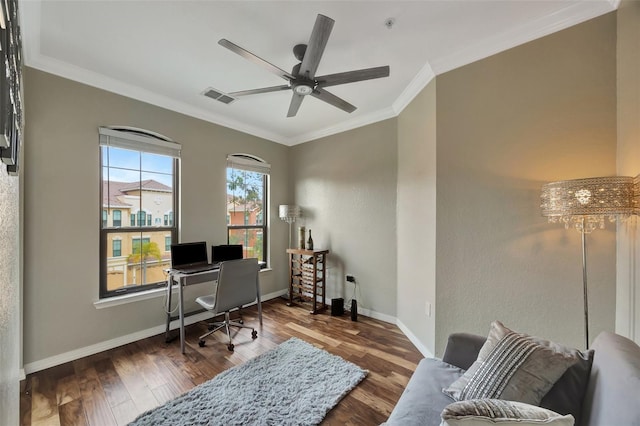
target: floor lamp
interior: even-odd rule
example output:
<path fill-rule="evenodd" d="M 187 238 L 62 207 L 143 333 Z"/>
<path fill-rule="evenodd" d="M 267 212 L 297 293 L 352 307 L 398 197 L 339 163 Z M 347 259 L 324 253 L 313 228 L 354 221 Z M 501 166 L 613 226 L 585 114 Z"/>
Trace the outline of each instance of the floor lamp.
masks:
<path fill-rule="evenodd" d="M 289 234 L 288 247 L 291 248 L 291 233 L 292 225 L 300 215 L 300 207 L 296 205 L 279 205 L 279 215 L 280 219 L 288 223 L 289 225 Z"/>
<path fill-rule="evenodd" d="M 541 203 L 542 215 L 548 218 L 549 222 L 556 223 L 563 223 L 566 229 L 573 227 L 581 233 L 582 245 L 582 260 L 585 338 L 585 348 L 589 347 L 588 289 L 587 280 L 586 235 L 598 228 L 604 229 L 606 217 L 612 222 L 625 220 L 637 211 L 634 194 L 634 177 L 600 177 L 552 182 L 542 186 Z"/>

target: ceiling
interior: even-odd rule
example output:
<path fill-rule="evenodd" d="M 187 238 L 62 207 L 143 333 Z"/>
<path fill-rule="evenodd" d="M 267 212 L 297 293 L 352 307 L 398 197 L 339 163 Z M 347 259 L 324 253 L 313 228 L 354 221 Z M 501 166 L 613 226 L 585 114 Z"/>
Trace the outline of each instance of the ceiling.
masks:
<path fill-rule="evenodd" d="M 25 65 L 287 145 L 292 145 L 396 116 L 434 76 L 490 55 L 614 10 L 619 0 L 552 0 L 340 1 L 187 1 L 183 0 L 97 1 L 21 0 L 20 7 Z M 292 52 L 293 45 L 308 41 L 318 13 L 334 19 L 335 23 L 316 74 L 322 75 L 386 65 L 390 66 L 390 77 L 330 87 L 330 92 L 359 107 L 350 114 L 307 95 L 296 117 L 286 118 L 292 94 L 290 90 L 242 97 L 227 106 L 202 95 L 207 87 L 229 92 L 286 84 L 280 77 L 220 46 L 217 41 L 224 37 L 289 73 L 297 61 Z M 389 28 L 385 24 L 390 18 L 395 23 Z"/>

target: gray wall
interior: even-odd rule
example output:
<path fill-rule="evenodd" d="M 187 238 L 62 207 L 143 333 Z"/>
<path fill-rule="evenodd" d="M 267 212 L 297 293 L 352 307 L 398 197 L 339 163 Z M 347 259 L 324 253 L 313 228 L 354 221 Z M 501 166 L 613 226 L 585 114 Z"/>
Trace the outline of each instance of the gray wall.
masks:
<path fill-rule="evenodd" d="M 612 13 L 436 77 L 437 115 L 437 249 L 436 264 L 437 298 L 436 355 L 442 355 L 447 335 L 455 330 L 486 334 L 491 320 L 499 319 L 510 327 L 578 347 L 584 347 L 580 233 L 549 223 L 540 216 L 540 185 L 549 181 L 616 174 L 616 16 Z M 599 230 L 588 236 L 588 254 L 591 336 L 614 328 L 615 294 L 615 227 L 609 225 L 605 231 Z"/>
<path fill-rule="evenodd" d="M 635 176 L 640 173 L 640 1 L 623 0 L 620 5 L 617 14 L 617 135 L 618 160 L 618 175 Z M 635 273 L 637 266 L 640 266 L 640 238 L 638 238 L 637 220 L 633 220 L 622 226 L 618 235 L 617 277 L 616 332 L 640 342 L 640 274 Z"/>
<path fill-rule="evenodd" d="M 153 299 L 97 310 L 92 303 L 97 300 L 99 272 L 99 153 L 97 127 L 103 125 L 128 125 L 160 133 L 182 144 L 182 212 L 181 237 L 182 241 L 205 240 L 210 244 L 226 242 L 225 183 L 226 154 L 240 152 L 257 155 L 272 165 L 270 209 L 271 245 L 273 270 L 261 274 L 262 293 L 266 294 L 286 288 L 287 278 L 286 260 L 282 254 L 286 246 L 286 225 L 278 219 L 277 206 L 291 199 L 286 189 L 289 181 L 287 147 L 32 69 L 25 68 L 25 102 L 28 121 L 25 146 L 24 257 L 24 364 L 29 363 L 161 325 L 164 320 L 162 299 Z M 188 289 L 188 300 L 209 290 L 205 284 Z"/>
<path fill-rule="evenodd" d="M 291 179 L 294 183 L 295 202 L 303 208 L 304 217 L 295 226 L 303 225 L 312 230 L 315 248 L 329 248 L 328 297 L 345 297 L 345 304 L 353 295 L 353 285 L 345 283 L 344 274 L 355 275 L 357 290 L 356 298 L 360 309 L 392 319 L 396 314 L 396 218 L 397 120 L 391 119 L 357 129 L 292 147 L 290 161 Z"/>
<path fill-rule="evenodd" d="M 436 215 L 436 84 L 435 78 L 427 86 L 403 111 L 398 119 L 397 243 L 398 241 L 397 305 L 397 318 L 402 326 L 408 328 L 422 346 L 421 352 L 433 354 L 435 343 L 436 313 Z M 429 310 L 426 304 L 430 305 L 430 315 L 426 314 Z"/>
<path fill-rule="evenodd" d="M 19 424 L 19 374 L 21 366 L 20 361 L 20 323 L 21 319 L 20 294 L 20 279 L 19 270 L 20 254 L 19 191 L 20 187 L 18 177 L 12 177 L 7 174 L 5 165 L 0 163 L 0 334 L 0 424 L 5 425 Z"/>

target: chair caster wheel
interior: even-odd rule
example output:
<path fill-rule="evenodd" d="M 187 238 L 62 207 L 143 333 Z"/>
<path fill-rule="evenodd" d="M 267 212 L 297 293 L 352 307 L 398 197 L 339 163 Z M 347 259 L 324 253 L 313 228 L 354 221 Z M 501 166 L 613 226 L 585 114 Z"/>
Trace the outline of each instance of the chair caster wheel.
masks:
<path fill-rule="evenodd" d="M 252 339 L 256 339 L 257 337 L 257 331 L 253 330 L 251 335 Z"/>
<path fill-rule="evenodd" d="M 228 348 L 229 351 L 234 351 L 234 344 L 230 343 L 232 344 L 228 344 L 227 348 Z"/>
<path fill-rule="evenodd" d="M 205 341 L 203 340 L 199 340 L 198 344 L 200 347 L 204 347 L 205 345 Z"/>

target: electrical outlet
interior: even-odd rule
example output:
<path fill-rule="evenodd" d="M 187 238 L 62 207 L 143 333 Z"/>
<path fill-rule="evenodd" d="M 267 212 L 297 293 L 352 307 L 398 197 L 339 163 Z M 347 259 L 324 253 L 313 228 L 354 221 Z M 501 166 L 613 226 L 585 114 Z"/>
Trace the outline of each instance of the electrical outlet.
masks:
<path fill-rule="evenodd" d="M 353 275 L 346 275 L 346 280 L 347 282 L 351 282 L 355 284 L 355 279 Z"/>

